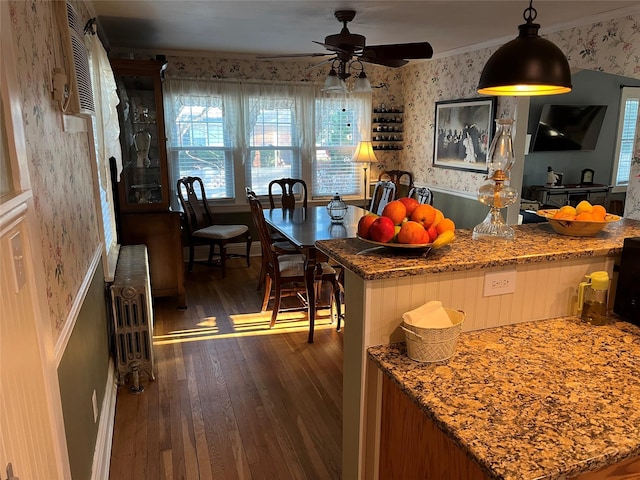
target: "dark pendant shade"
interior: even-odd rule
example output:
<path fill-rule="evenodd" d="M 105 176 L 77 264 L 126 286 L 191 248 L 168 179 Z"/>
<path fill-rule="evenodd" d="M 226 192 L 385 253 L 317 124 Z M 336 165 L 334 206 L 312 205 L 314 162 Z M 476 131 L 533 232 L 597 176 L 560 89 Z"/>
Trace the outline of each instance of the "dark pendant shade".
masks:
<path fill-rule="evenodd" d="M 529 21 L 519 26 L 519 37 L 501 46 L 488 60 L 482 72 L 477 91 L 482 94 L 492 95 L 525 96 L 560 94 L 572 91 L 571 74 L 568 62 L 562 51 L 554 44 L 538 35 L 539 25 Z"/>

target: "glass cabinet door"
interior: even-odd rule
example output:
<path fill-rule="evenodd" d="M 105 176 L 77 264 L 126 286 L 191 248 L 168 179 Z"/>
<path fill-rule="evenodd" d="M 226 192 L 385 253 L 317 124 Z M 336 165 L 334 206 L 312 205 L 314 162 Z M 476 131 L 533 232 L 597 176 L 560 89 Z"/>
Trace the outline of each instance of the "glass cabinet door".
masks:
<path fill-rule="evenodd" d="M 119 186 L 121 211 L 157 210 L 168 210 L 168 181 L 161 85 L 160 75 L 163 62 L 130 60 L 113 60 L 112 64 L 116 78 L 119 100 L 118 111 L 121 131 L 120 136 L 123 159 L 123 170 Z"/>

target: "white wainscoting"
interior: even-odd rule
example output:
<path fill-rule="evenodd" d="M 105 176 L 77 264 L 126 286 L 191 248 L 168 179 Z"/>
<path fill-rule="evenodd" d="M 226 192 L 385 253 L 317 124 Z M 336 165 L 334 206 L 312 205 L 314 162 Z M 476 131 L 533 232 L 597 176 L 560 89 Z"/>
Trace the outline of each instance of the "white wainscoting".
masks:
<path fill-rule="evenodd" d="M 483 297 L 485 273 L 511 269 L 499 269 L 466 271 L 382 280 L 369 282 L 371 303 L 366 306 L 366 326 L 373 327 L 369 332 L 367 346 L 405 340 L 402 331 L 396 328 L 401 322 L 403 313 L 418 307 L 431 300 L 440 300 L 444 307 L 465 311 L 466 315 L 463 331 L 467 331 L 575 314 L 578 283 L 584 280 L 585 275 L 594 271 L 605 270 L 612 274 L 614 259 L 605 257 L 588 258 L 516 266 L 516 289 L 514 293 L 487 297 Z"/>

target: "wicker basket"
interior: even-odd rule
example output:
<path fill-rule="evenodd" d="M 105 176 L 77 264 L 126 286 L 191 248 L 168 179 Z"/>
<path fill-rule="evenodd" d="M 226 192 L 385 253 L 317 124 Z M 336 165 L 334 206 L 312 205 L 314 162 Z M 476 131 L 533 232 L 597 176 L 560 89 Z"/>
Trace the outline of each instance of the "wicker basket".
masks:
<path fill-rule="evenodd" d="M 445 310 L 454 325 L 443 328 L 420 328 L 403 322 L 400 326 L 405 332 L 406 343 L 407 347 L 407 355 L 412 359 L 419 362 L 436 362 L 445 360 L 453 356 L 457 342 L 465 317 L 465 312 L 445 308 Z"/>

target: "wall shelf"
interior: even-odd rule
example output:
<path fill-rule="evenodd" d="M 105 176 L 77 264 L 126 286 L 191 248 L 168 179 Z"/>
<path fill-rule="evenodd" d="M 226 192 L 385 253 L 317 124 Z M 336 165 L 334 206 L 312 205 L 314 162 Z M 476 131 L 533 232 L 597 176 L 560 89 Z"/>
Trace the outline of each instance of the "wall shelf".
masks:
<path fill-rule="evenodd" d="M 373 149 L 377 151 L 399 151 L 403 149 L 403 110 L 400 108 L 386 108 L 383 104 L 373 109 L 372 124 L 372 139 Z"/>

